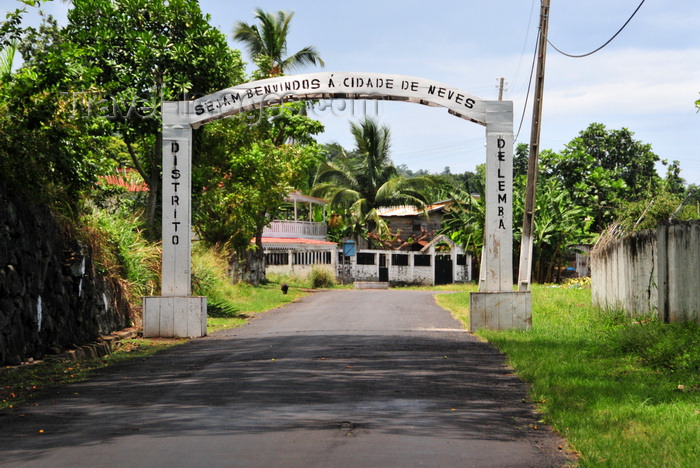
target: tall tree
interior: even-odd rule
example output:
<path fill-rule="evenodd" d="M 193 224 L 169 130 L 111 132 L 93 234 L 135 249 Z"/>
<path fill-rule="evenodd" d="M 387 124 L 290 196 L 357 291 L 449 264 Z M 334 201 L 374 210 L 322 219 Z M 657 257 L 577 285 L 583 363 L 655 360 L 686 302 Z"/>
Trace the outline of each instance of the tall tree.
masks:
<path fill-rule="evenodd" d="M 308 188 L 308 174 L 319 162 L 322 153 L 313 140 L 313 136 L 324 129 L 320 123 L 299 114 L 297 108 L 299 103 L 290 103 L 277 109 L 277 119 L 264 120 L 250 127 L 244 114 L 208 124 L 205 129 L 201 158 L 194 172 L 193 183 L 195 195 L 195 227 L 201 238 L 210 243 L 224 247 L 229 257 L 232 280 L 257 284 L 265 280 L 265 271 L 262 238 L 263 229 L 270 223 L 281 206 L 284 198 L 291 190 Z"/>
<path fill-rule="evenodd" d="M 399 176 L 389 156 L 390 144 L 390 132 L 387 126 L 379 126 L 375 120 L 368 118 L 359 123 L 351 123 L 351 132 L 355 140 L 357 157 L 345 157 L 337 158 L 331 163 L 326 163 L 320 168 L 312 194 L 326 199 L 332 208 L 341 212 L 350 235 L 357 238 L 375 230 L 380 237 L 385 237 L 390 234 L 388 226 L 379 216 L 376 208 L 403 205 L 423 207 L 426 203 L 425 193 L 435 182 L 429 177 L 404 178 Z"/>
<path fill-rule="evenodd" d="M 161 181 L 160 104 L 162 100 L 186 100 L 193 96 L 205 94 L 243 81 L 243 64 L 238 52 L 228 47 L 224 34 L 209 24 L 210 16 L 202 14 L 198 2 L 186 0 L 73 0 L 73 8 L 69 10 L 66 31 L 72 42 L 90 53 L 84 58 L 86 64 L 101 70 L 95 82 L 100 91 L 89 97 L 88 112 L 95 113 L 111 122 L 112 130 L 121 136 L 125 143 L 133 166 L 150 186 L 147 211 L 148 224 L 155 236 L 157 232 L 154 222 Z"/>
<path fill-rule="evenodd" d="M 94 185 L 99 168 L 103 163 L 103 142 L 100 121 L 75 118 L 72 111 L 75 101 L 73 92 L 91 89 L 97 69 L 84 66 L 83 59 L 88 52 L 76 46 L 63 33 L 55 21 L 48 19 L 38 28 L 23 28 L 20 22 L 14 23 L 9 40 L 3 42 L 6 46 L 6 69 L 0 83 L 0 175 L 12 189 L 53 206 L 70 207 L 72 212 L 79 204 L 81 197 Z M 18 49 L 25 61 L 17 72 L 12 72 L 9 51 L 19 38 Z"/>
<path fill-rule="evenodd" d="M 263 229 L 272 219 L 290 190 L 308 188 L 309 172 L 319 163 L 320 151 L 312 136 L 323 131 L 321 123 L 305 116 L 305 103 L 294 102 L 261 109 L 205 126 L 201 168 L 195 176 L 195 188 L 199 193 L 196 200 L 198 225 L 201 237 L 212 243 L 224 244 L 230 254 L 231 278 L 256 284 L 266 279 L 262 241 Z M 293 14 L 280 12 L 275 16 L 259 9 L 255 11 L 260 26 L 238 22 L 234 28 L 234 38 L 244 42 L 259 68 L 253 75 L 254 80 L 283 74 L 285 70 L 304 64 L 324 64 L 315 49 L 308 47 L 286 59 L 287 38 Z"/>
<path fill-rule="evenodd" d="M 607 130 L 603 124 L 593 123 L 569 143 L 561 153 L 549 152 L 541 156 L 541 167 L 542 177 L 556 179 L 560 185 L 571 193 L 573 203 L 590 210 L 589 215 L 595 219 L 593 228 L 595 232 L 601 232 L 605 226 L 616 218 L 616 211 L 622 203 L 635 201 L 647 198 L 657 190 L 662 181 L 656 172 L 655 163 L 660 159 L 651 149 L 651 145 L 633 139 L 633 133 L 625 128 L 618 130 Z"/>
<path fill-rule="evenodd" d="M 314 65 L 325 66 L 315 46 L 308 46 L 287 57 L 287 39 L 289 32 L 291 19 L 295 16 L 293 12 L 279 11 L 275 14 L 265 12 L 259 8 L 254 11 L 259 24 L 250 24 L 240 21 L 235 24 L 233 31 L 233 38 L 244 43 L 250 55 L 255 61 L 263 77 L 281 76 L 286 72 L 307 65 Z"/>

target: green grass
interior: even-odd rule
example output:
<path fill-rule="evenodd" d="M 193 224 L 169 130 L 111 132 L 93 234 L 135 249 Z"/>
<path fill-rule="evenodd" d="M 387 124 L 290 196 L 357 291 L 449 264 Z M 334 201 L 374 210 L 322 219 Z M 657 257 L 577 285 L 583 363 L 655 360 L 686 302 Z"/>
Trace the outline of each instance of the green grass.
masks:
<path fill-rule="evenodd" d="M 253 286 L 243 283 L 231 284 L 226 274 L 228 266 L 222 253 L 198 243 L 193 250 L 193 290 L 195 295 L 207 296 L 207 333 L 212 333 L 216 331 L 239 326 L 245 323 L 249 317 L 257 313 L 280 307 L 295 300 L 305 294 L 304 289 L 306 285 L 285 277 L 271 277 L 265 285 Z M 281 285 L 285 281 L 289 287 L 287 295 L 282 293 Z"/>
<path fill-rule="evenodd" d="M 632 319 L 621 313 L 600 311 L 592 307 L 590 289 L 534 285 L 533 290 L 533 329 L 528 331 L 503 331 L 479 330 L 478 334 L 497 346 L 504 353 L 521 378 L 529 383 L 532 400 L 536 402 L 544 420 L 567 439 L 579 456 L 578 466 L 635 467 L 693 467 L 700 457 L 700 327 L 693 324 L 662 324 L 650 318 Z M 452 295 L 438 295 L 438 303 L 451 310 L 467 325 L 468 319 L 468 292 Z"/>
<path fill-rule="evenodd" d="M 287 295 L 283 294 L 280 288 L 281 283 L 271 281 L 264 285 L 254 286 L 246 284 L 227 285 L 226 309 L 229 313 L 219 316 L 209 315 L 207 319 L 207 332 L 210 333 L 224 329 L 236 327 L 245 323 L 252 315 L 280 307 L 291 302 L 305 294 L 304 288 L 290 286 Z"/>

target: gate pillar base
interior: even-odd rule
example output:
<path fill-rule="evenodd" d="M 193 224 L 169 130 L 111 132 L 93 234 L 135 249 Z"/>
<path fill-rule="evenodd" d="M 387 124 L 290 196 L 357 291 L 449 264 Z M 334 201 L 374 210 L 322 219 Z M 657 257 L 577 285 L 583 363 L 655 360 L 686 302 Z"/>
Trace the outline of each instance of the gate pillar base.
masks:
<path fill-rule="evenodd" d="M 473 332 L 481 328 L 496 330 L 515 329 L 530 329 L 532 325 L 532 303 L 530 291 L 507 291 L 505 292 L 471 292 L 470 297 L 470 308 L 469 331 Z"/>
<path fill-rule="evenodd" d="M 200 296 L 181 296 L 159 297 L 143 297 L 143 337 L 159 337 L 168 338 L 201 337 L 206 336 L 206 329 L 207 307 L 206 297 Z"/>

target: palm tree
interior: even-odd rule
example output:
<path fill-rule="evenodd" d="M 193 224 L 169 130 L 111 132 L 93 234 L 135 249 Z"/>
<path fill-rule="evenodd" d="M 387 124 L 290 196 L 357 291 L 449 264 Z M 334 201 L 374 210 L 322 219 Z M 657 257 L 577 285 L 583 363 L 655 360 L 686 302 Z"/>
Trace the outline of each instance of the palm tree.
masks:
<path fill-rule="evenodd" d="M 386 223 L 379 215 L 377 209 L 383 207 L 406 205 L 424 207 L 427 201 L 424 194 L 434 183 L 431 177 L 404 178 L 399 176 L 389 156 L 390 140 L 390 130 L 385 126 L 379 126 L 376 121 L 369 118 L 358 124 L 351 122 L 351 132 L 355 140 L 357 157 L 342 156 L 331 163 L 326 163 L 320 168 L 312 194 L 326 199 L 331 207 L 341 211 L 353 237 L 357 238 L 362 235 L 375 230 L 381 239 L 391 235 Z"/>
<path fill-rule="evenodd" d="M 0 82 L 7 81 L 12 74 L 12 68 L 17 49 L 19 43 L 16 39 L 11 41 L 2 49 L 0 49 Z"/>
<path fill-rule="evenodd" d="M 259 21 L 259 25 L 250 24 L 240 21 L 235 24 L 233 31 L 233 38 L 244 43 L 251 57 L 257 62 L 261 72 L 270 77 L 283 75 L 287 71 L 310 64 L 323 66 L 325 65 L 318 52 L 314 46 L 307 46 L 289 57 L 283 58 L 287 51 L 287 37 L 291 20 L 294 15 L 293 12 L 278 11 L 276 14 L 266 13 L 258 7 L 255 11 L 255 18 Z"/>

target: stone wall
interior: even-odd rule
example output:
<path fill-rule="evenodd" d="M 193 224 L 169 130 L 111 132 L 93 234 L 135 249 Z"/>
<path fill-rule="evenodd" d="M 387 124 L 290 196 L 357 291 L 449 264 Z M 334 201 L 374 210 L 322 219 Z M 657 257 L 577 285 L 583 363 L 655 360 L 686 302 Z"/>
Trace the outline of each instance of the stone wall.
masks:
<path fill-rule="evenodd" d="M 29 358 L 37 359 L 46 354 L 55 353 L 93 341 L 101 335 L 125 328 L 131 324 L 132 308 L 125 298 L 119 281 L 113 278 L 105 278 L 97 274 L 91 256 L 91 248 L 68 235 L 53 218 L 47 208 L 33 206 L 13 199 L 4 187 L 0 184 L 0 365 L 17 364 Z"/>

